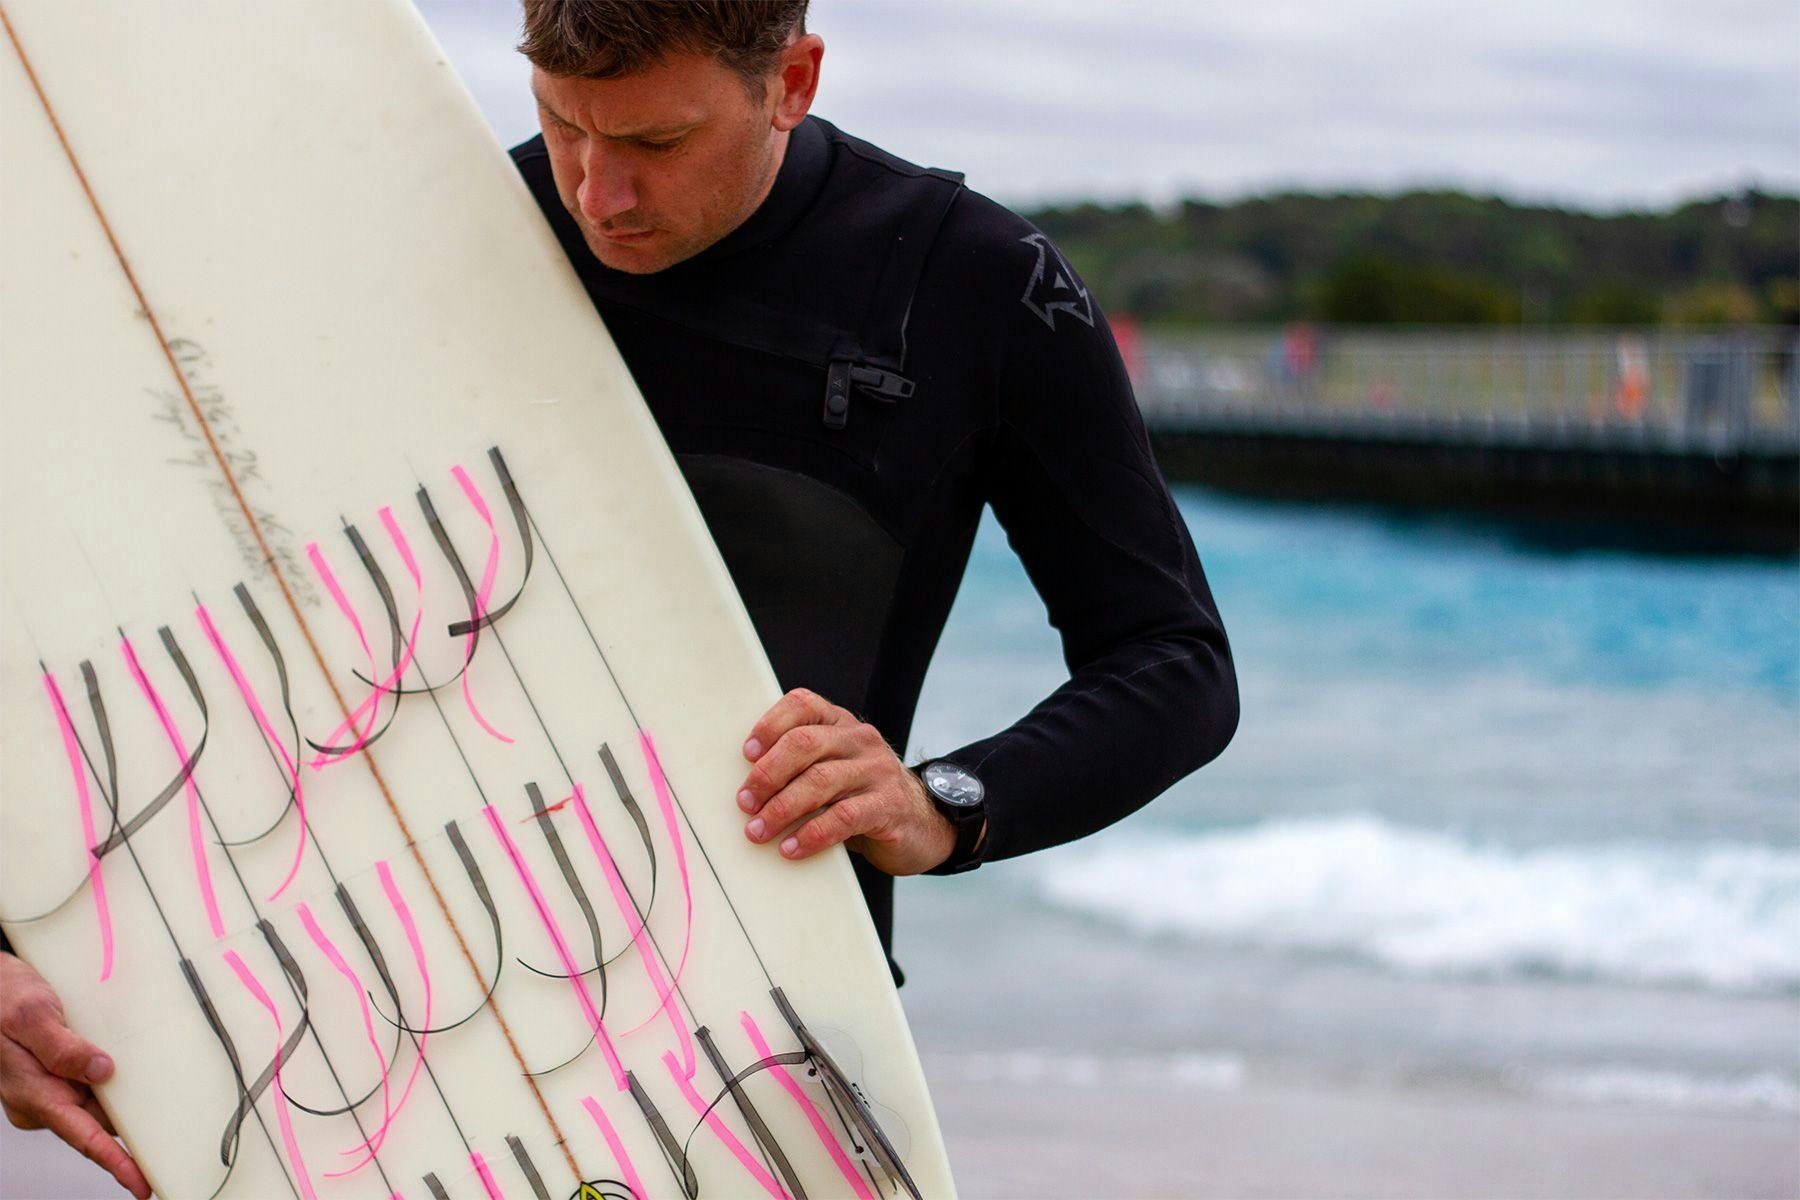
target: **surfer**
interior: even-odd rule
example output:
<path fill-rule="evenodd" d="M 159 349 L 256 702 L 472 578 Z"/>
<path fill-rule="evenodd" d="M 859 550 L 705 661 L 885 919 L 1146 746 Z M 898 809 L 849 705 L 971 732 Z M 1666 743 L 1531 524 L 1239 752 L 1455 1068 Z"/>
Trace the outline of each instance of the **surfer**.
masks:
<path fill-rule="evenodd" d="M 945 172 L 914 166 L 811 115 L 825 43 L 805 28 L 806 1 L 525 0 L 524 41 L 544 133 L 513 150 L 514 161 L 596 305 L 678 460 L 787 694 L 745 732 L 746 774 L 737 795 L 747 838 L 793 860 L 845 843 L 892 970 L 893 877 L 953 873 L 1070 841 L 1122 819 L 1219 754 L 1236 730 L 1239 698 L 1226 637 L 1192 540 L 1155 463 L 1111 329 L 1077 273 L 1041 231 Z M 991 506 L 1058 629 L 1071 677 L 1010 726 L 909 768 L 902 760 L 926 668 L 962 578 L 983 507 Z M 65 1028 L 56 995 L 25 963 L 0 954 L 0 1101 L 15 1126 L 48 1127 L 144 1198 L 145 1177 L 110 1133 L 89 1088 L 112 1071 L 105 1053 Z"/>
<path fill-rule="evenodd" d="M 1111 330 L 1079 276 L 1041 231 L 948 173 L 914 166 L 811 115 L 825 43 L 805 28 L 806 0 L 705 0 L 672 6 L 619 0 L 525 0 L 523 41 L 543 131 L 512 154 L 609 329 L 680 463 L 783 686 L 792 689 L 746 732 L 745 836 L 795 860 L 846 843 L 891 967 L 893 876 L 956 872 L 1074 840 L 1126 816 L 1220 753 L 1236 729 L 1239 700 L 1226 637 L 1191 539 L 1154 461 Z M 984 503 L 992 507 L 1059 630 L 1071 678 L 1010 727 L 910 768 L 901 761 L 926 668 L 959 585 Z"/>

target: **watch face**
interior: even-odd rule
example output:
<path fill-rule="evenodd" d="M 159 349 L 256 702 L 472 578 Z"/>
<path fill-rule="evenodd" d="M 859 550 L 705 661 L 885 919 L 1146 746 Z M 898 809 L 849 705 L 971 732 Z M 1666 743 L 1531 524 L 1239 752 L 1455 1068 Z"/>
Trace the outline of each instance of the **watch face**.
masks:
<path fill-rule="evenodd" d="M 958 807 L 971 808 L 980 804 L 984 797 L 984 786 L 973 774 L 952 763 L 939 761 L 928 764 L 920 774 L 928 788 L 941 802 Z"/>

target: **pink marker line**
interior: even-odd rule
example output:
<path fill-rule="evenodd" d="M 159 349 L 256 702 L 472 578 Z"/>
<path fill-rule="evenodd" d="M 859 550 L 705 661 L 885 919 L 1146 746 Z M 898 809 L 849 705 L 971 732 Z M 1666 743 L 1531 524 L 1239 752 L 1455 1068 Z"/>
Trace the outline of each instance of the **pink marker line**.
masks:
<path fill-rule="evenodd" d="M 626 1034 L 634 1033 L 655 1019 L 659 1012 L 666 1015 L 682 1049 L 685 1074 L 692 1079 L 696 1069 L 696 1059 L 692 1039 L 673 1001 L 674 987 L 664 974 L 645 935 L 644 923 L 621 877 L 614 859 L 586 803 L 583 788 L 577 783 L 572 797 L 577 815 L 606 878 L 611 894 L 621 915 L 632 929 L 631 939 L 658 994 L 658 1008 Z"/>
<path fill-rule="evenodd" d="M 382 506 L 382 524 L 412 579 L 412 589 L 418 598 L 412 614 L 412 630 L 407 637 L 407 643 L 393 669 L 372 687 L 362 703 L 332 730 L 325 744 L 334 748 L 342 736 L 357 729 L 365 711 L 370 712 L 369 729 L 374 730 L 374 712 L 379 711 L 382 699 L 405 674 L 419 648 L 419 622 L 425 621 L 425 578 L 419 574 L 419 562 L 412 557 L 412 547 L 403 534 L 391 508 Z M 350 757 L 367 744 L 367 734 L 360 734 L 354 743 L 338 754 L 318 754 L 311 764 L 315 768 Z M 368 678 L 374 678 L 373 657 Z"/>
<path fill-rule="evenodd" d="M 782 1065 L 772 1065 L 767 1069 L 798 1105 L 841 1173 L 859 1200 L 876 1200 L 821 1113 L 806 1094 L 796 1079 Z M 757 1024 L 747 1011 L 742 1011 L 740 1020 L 760 1061 L 773 1057 L 772 1052 Z"/>
<path fill-rule="evenodd" d="M 685 922 L 682 950 L 674 973 L 673 986 L 679 986 L 691 946 L 693 917 L 693 905 L 690 876 L 683 842 L 673 805 L 671 793 L 649 732 L 639 729 L 640 745 L 664 823 L 674 850 L 684 898 Z"/>
<path fill-rule="evenodd" d="M 288 753 L 285 743 L 277 734 L 256 693 L 220 635 L 204 604 L 196 607 L 196 615 L 209 641 L 227 668 L 247 705 L 251 710 L 269 744 L 275 748 L 288 775 L 299 820 L 297 842 L 292 862 L 286 876 L 268 899 L 273 901 L 283 893 L 296 876 L 301 864 L 306 844 L 307 821 L 298 762 Z"/>
<path fill-rule="evenodd" d="M 471 1152 L 470 1158 L 481 1180 L 490 1200 L 505 1200 L 504 1195 L 480 1152 Z"/>
<path fill-rule="evenodd" d="M 423 614 L 424 593 L 421 573 L 408 543 L 393 517 L 390 507 L 385 506 L 378 512 L 391 540 L 395 545 L 415 585 L 416 603 L 414 621 L 402 654 L 390 673 L 373 684 L 369 693 L 353 712 L 342 721 L 325 740 L 324 745 L 336 746 L 344 735 L 355 731 L 358 735 L 354 743 L 337 753 L 319 753 L 310 764 L 315 768 L 350 757 L 367 744 L 368 733 L 359 728 L 365 712 L 369 713 L 371 732 L 381 698 L 397 685 L 412 662 L 417 649 Z M 355 624 L 355 614 L 346 608 L 346 613 Z M 360 623 L 356 623 L 357 633 L 362 634 Z M 370 678 L 374 679 L 372 656 Z M 324 563 L 321 557 L 316 566 Z"/>
<path fill-rule="evenodd" d="M 666 1053 L 662 1060 L 689 1104 L 750 1175 L 776 1200 L 792 1200 L 791 1196 L 731 1131 L 725 1124 L 716 1107 L 710 1109 L 688 1078 L 682 1074 L 681 1066 L 672 1053 Z"/>
<path fill-rule="evenodd" d="M 377 1038 L 366 990 L 360 979 L 316 921 L 308 906 L 303 902 L 295 907 L 304 928 L 320 951 L 349 984 L 359 1003 L 366 1036 L 374 1055 L 380 1075 L 383 1101 L 383 1135 L 391 1112 L 387 1064 Z M 353 1173 L 373 1160 L 379 1141 L 342 1152 L 347 1155 L 363 1152 L 365 1156 L 353 1165 L 340 1171 L 324 1173 L 326 1178 L 334 1178 Z"/>
<path fill-rule="evenodd" d="M 188 772 L 183 781 L 187 802 L 190 844 L 198 884 L 214 938 L 223 937 L 225 932 L 206 857 L 200 824 L 198 791 L 192 773 Z M 188 757 L 184 743 L 173 719 L 141 667 L 128 637 L 121 635 L 123 654 L 131 673 L 156 712 L 176 754 L 178 764 L 186 768 Z"/>
<path fill-rule="evenodd" d="M 89 860 L 88 871 L 101 941 L 102 960 L 99 981 L 104 982 L 109 978 L 114 958 L 114 939 L 101 862 L 93 847 L 98 843 L 86 768 L 81 756 L 79 744 L 59 688 L 53 676 L 46 669 L 43 681 L 55 713 L 63 746 L 77 788 L 84 852 Z"/>
<path fill-rule="evenodd" d="M 254 974 L 234 950 L 226 950 L 223 957 L 246 988 L 271 1017 L 276 1025 L 276 1047 L 274 1059 L 274 1087 L 272 1091 L 280 1129 L 288 1158 L 298 1181 L 303 1200 L 316 1200 L 316 1195 L 295 1137 L 281 1080 L 282 1066 L 283 1025 L 276 1006 Z"/>
<path fill-rule="evenodd" d="M 307 543 L 306 553 L 317 575 L 352 628 L 365 654 L 369 678 L 375 678 L 374 656 L 363 626 L 316 541 Z M 366 731 L 353 724 L 369 705 L 367 700 L 355 710 L 355 714 L 323 741 L 325 745 L 335 745 L 347 726 L 355 729 L 357 736 L 351 745 L 338 754 L 317 753 L 307 764 L 314 770 L 351 756 L 361 749 L 375 725 L 374 714 L 370 714 L 369 727 Z M 375 689 L 372 694 L 378 700 L 381 690 Z"/>
<path fill-rule="evenodd" d="M 516 872 L 530 895 L 574 990 L 580 1007 L 604 1055 L 618 1090 L 627 1091 L 629 1086 L 624 1069 L 587 991 L 585 978 L 571 956 L 559 925 L 549 907 L 534 876 L 493 806 L 489 805 L 482 810 L 492 830 L 514 866 Z"/>
<path fill-rule="evenodd" d="M 472 660 L 480 623 L 486 614 L 496 576 L 500 549 L 500 540 L 490 511 L 484 499 L 464 468 L 459 465 L 452 467 L 453 476 L 490 532 L 490 545 L 476 599 L 474 618 L 476 627 L 469 629 L 466 664 Z M 468 673 L 465 669 L 462 679 L 462 691 L 466 704 L 475 720 L 485 731 L 502 742 L 511 744 L 513 739 L 494 728 L 481 713 L 472 695 Z"/>
<path fill-rule="evenodd" d="M 599 1129 L 624 1177 L 624 1181 L 635 1200 L 650 1200 L 649 1194 L 630 1159 L 616 1129 L 592 1096 L 582 1098 L 581 1103 Z"/>
<path fill-rule="evenodd" d="M 377 874 L 390 905 L 403 929 L 421 979 L 424 1003 L 424 1017 L 419 1029 L 428 1031 L 431 1025 L 432 999 L 431 983 L 425 954 L 416 924 L 396 884 L 388 860 L 381 860 L 376 863 Z M 398 1101 L 384 1117 L 381 1127 L 360 1145 L 344 1153 L 353 1153 L 366 1148 L 372 1155 L 385 1138 L 391 1125 L 405 1105 L 425 1059 L 425 1047 L 428 1033 L 417 1033 L 417 1056 Z"/>

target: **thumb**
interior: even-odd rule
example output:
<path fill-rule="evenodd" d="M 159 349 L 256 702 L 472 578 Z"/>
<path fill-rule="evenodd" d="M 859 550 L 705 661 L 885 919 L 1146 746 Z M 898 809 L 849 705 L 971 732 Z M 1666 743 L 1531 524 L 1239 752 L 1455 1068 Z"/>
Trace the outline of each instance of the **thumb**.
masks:
<path fill-rule="evenodd" d="M 112 1059 L 92 1043 L 74 1033 L 56 1016 L 44 1011 L 34 1019 L 21 1025 L 13 1035 L 14 1039 L 33 1055 L 48 1071 L 64 1079 L 77 1083 L 98 1084 L 110 1077 L 114 1069 Z"/>

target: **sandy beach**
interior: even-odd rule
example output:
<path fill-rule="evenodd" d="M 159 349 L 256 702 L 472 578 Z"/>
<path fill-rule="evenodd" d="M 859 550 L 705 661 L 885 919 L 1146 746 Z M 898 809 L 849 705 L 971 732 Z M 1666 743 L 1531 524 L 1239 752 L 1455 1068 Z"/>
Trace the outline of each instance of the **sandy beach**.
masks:
<path fill-rule="evenodd" d="M 1051 1089 L 1015 1079 L 978 1080 L 965 1059 L 927 1061 L 964 1200 L 1018 1200 L 1054 1196 L 1125 1200 L 1183 1197 L 1352 1198 L 1601 1198 L 1788 1197 L 1800 1195 L 1800 1118 L 1788 1115 L 1701 1115 L 1547 1106 L 1444 1089 L 1400 1096 L 1384 1089 L 1247 1082 L 1237 1090 L 1149 1083 Z M 91 1200 L 124 1195 L 104 1176 L 45 1134 L 7 1129 L 0 1136 L 0 1194 L 11 1200 Z"/>
<path fill-rule="evenodd" d="M 972 1200 L 1009 1200 L 1058 1195 L 1145 1199 L 1165 1197 L 1550 1198 L 1792 1197 L 1800 1194 L 1800 1120 L 1793 1117 L 1705 1117 L 1659 1113 L 1562 1110 L 1447 1091 L 1400 1096 L 1376 1089 L 1248 1085 L 1227 1095 L 1140 1086 L 1058 1094 L 1015 1084 L 939 1086 L 938 1102 L 963 1196 Z"/>

